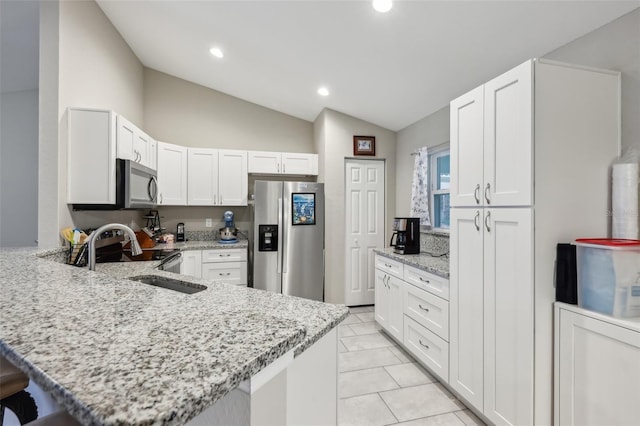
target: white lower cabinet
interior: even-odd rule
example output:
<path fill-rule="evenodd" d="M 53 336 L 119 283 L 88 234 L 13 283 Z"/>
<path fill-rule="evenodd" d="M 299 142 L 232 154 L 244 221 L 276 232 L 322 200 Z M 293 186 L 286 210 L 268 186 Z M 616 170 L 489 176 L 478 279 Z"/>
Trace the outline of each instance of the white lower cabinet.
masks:
<path fill-rule="evenodd" d="M 209 280 L 243 286 L 247 286 L 247 253 L 246 249 L 208 249 L 206 250 L 189 250 L 183 252 L 183 261 L 181 267 L 181 274 Z"/>
<path fill-rule="evenodd" d="M 420 361 L 440 377 L 444 382 L 448 382 L 449 364 L 449 344 L 441 338 L 406 315 L 404 321 L 404 337 L 403 344 L 406 349 Z"/>
<path fill-rule="evenodd" d="M 202 251 L 198 250 L 191 250 L 187 251 L 182 251 L 182 262 L 180 268 L 180 274 L 185 275 L 192 276 L 197 278 L 201 278 Z"/>
<path fill-rule="evenodd" d="M 410 353 L 422 364 L 443 381 L 448 383 L 449 371 L 449 311 L 448 300 L 440 296 L 449 294 L 448 280 L 381 255 L 376 255 L 375 264 L 375 320 Z"/>
<path fill-rule="evenodd" d="M 526 208 L 462 209 L 454 208 L 451 212 L 451 231 L 450 365 L 450 386 L 494 424 L 533 424 L 533 391 L 534 369 L 533 344 L 533 256 L 531 244 L 533 209 Z"/>
<path fill-rule="evenodd" d="M 639 424 L 640 418 L 640 320 L 631 321 L 618 319 L 595 313 L 570 305 L 555 303 L 555 407 L 554 424 L 559 425 L 569 425 L 592 426 L 605 425 L 618 426 Z"/>
<path fill-rule="evenodd" d="M 399 341 L 401 342 L 403 337 L 403 319 L 402 302 L 403 282 L 398 278 L 376 268 L 375 275 L 375 320 L 388 332 Z"/>

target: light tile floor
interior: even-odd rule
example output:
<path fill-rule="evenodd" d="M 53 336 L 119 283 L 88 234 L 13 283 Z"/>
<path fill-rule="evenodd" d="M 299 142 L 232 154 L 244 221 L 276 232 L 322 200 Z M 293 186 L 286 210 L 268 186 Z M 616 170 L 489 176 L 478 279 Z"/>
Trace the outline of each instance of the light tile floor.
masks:
<path fill-rule="evenodd" d="M 485 425 L 432 376 L 418 364 L 389 337 L 381 329 L 374 319 L 373 307 L 351 308 L 351 313 L 339 327 L 339 376 L 338 383 L 339 389 L 338 422 L 339 426 L 372 426 L 395 425 L 418 426 L 448 426 Z"/>

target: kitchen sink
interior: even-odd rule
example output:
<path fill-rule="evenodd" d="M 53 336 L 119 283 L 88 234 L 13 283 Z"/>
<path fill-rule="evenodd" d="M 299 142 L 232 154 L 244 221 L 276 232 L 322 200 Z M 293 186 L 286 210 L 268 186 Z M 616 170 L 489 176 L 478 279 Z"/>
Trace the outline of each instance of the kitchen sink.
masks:
<path fill-rule="evenodd" d="M 203 285 L 188 282 L 158 275 L 143 275 L 139 276 L 129 277 L 128 279 L 151 285 L 168 289 L 188 294 L 196 293 L 207 289 L 207 287 Z"/>

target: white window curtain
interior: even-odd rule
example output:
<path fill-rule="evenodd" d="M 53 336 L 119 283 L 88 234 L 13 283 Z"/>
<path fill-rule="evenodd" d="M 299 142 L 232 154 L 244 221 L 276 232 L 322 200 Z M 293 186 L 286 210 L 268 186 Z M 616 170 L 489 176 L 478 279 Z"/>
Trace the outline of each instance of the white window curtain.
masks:
<path fill-rule="evenodd" d="M 410 217 L 419 217 L 421 227 L 431 227 L 429 208 L 429 188 L 428 184 L 429 170 L 429 160 L 427 147 L 423 147 L 414 152 L 414 167 L 410 213 Z"/>

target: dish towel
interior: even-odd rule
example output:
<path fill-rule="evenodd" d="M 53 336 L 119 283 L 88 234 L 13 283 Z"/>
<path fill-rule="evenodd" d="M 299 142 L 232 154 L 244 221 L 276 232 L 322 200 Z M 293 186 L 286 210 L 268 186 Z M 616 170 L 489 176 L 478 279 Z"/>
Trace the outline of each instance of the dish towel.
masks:
<path fill-rule="evenodd" d="M 429 197 L 428 178 L 429 174 L 428 167 L 428 156 L 427 147 L 423 147 L 419 149 L 415 155 L 414 164 L 410 213 L 410 217 L 420 217 L 420 226 L 431 226 L 429 210 Z"/>

